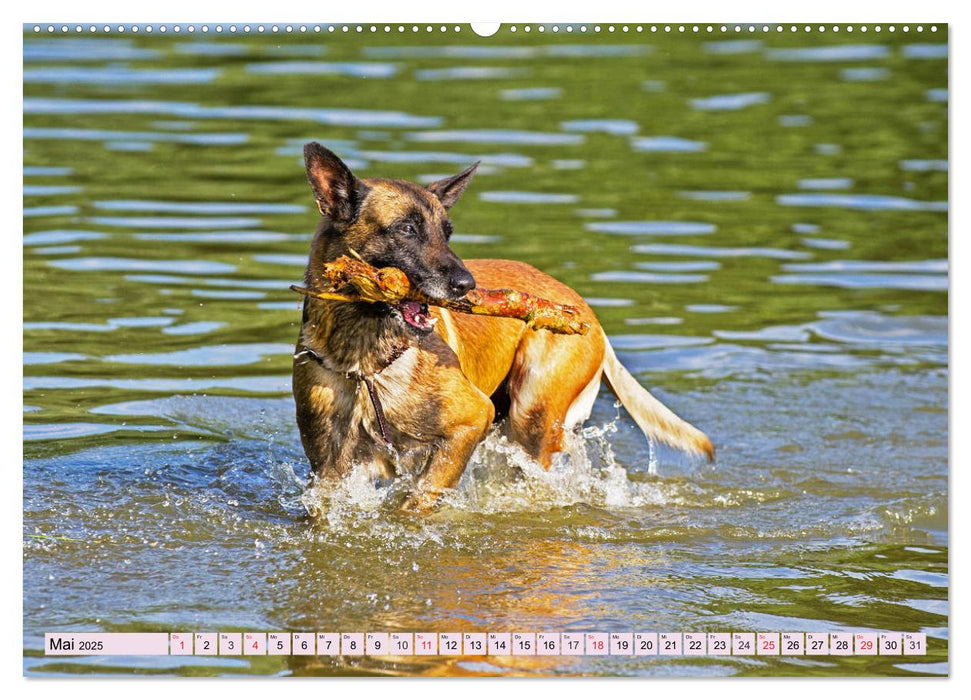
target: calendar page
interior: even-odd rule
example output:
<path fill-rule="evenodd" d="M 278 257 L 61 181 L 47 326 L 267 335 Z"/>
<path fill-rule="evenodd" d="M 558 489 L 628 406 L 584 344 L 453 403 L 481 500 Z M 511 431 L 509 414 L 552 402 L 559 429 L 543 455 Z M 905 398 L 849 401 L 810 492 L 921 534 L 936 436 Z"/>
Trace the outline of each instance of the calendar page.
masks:
<path fill-rule="evenodd" d="M 26 23 L 23 36 L 23 675 L 51 678 L 98 676 L 787 676 L 945 676 L 949 674 L 948 389 L 948 25 L 944 23 L 249 23 Z"/>

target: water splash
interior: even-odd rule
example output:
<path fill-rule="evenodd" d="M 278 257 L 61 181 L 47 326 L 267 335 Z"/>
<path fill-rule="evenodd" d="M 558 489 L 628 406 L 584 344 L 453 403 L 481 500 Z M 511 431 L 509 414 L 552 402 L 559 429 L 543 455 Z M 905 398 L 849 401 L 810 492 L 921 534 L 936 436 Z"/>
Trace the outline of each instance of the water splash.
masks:
<path fill-rule="evenodd" d="M 618 429 L 619 415 L 603 425 L 592 425 L 566 435 L 564 450 L 556 454 L 549 469 L 536 462 L 517 444 L 509 440 L 498 425 L 476 449 L 457 488 L 446 494 L 436 518 L 450 519 L 464 515 L 535 512 L 580 505 L 610 510 L 668 503 L 679 500 L 671 485 L 632 478 L 616 458 L 609 439 Z M 359 465 L 344 479 L 313 478 L 299 499 L 309 514 L 330 528 L 342 530 L 354 529 L 367 519 L 373 527 L 375 519 L 389 517 L 415 485 L 414 477 L 404 476 L 389 481 L 378 479 L 369 465 Z M 655 448 L 652 442 L 649 448 L 648 474 L 656 477 L 659 464 Z"/>

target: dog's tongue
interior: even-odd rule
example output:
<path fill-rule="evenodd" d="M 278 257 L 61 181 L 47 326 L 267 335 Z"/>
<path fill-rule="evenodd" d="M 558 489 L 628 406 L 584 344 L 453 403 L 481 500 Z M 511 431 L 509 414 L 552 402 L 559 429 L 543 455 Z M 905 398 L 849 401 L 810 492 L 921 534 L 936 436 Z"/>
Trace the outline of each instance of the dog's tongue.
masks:
<path fill-rule="evenodd" d="M 405 321 L 414 327 L 423 330 L 430 330 L 434 325 L 434 320 L 429 317 L 425 308 L 421 303 L 413 301 L 408 301 L 401 304 L 400 308 Z"/>

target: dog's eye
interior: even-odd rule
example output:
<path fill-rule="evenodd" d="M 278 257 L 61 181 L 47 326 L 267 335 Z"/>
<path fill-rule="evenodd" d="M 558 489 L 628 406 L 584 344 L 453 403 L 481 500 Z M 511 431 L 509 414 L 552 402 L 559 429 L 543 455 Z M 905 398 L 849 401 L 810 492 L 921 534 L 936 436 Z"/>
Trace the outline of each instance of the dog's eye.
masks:
<path fill-rule="evenodd" d="M 397 227 L 397 232 L 404 235 L 409 236 L 413 236 L 417 234 L 417 229 L 413 224 L 409 223 L 403 223 Z"/>

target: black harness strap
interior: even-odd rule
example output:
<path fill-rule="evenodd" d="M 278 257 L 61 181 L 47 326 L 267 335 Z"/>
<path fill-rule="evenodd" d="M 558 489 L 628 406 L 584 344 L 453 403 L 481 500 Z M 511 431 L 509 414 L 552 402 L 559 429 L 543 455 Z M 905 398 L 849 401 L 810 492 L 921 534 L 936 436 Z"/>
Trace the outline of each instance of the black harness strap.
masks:
<path fill-rule="evenodd" d="M 386 448 L 390 451 L 394 451 L 391 432 L 384 413 L 383 408 L 373 383 L 373 378 L 367 376 L 360 372 L 341 372 L 330 367 L 323 357 L 309 348 L 305 347 L 294 355 L 295 359 L 303 355 L 310 357 L 322 367 L 327 370 L 364 384 L 368 395 L 373 407 L 381 437 Z M 387 363 L 375 375 L 379 373 L 395 362 L 408 347 L 396 347 Z"/>
<path fill-rule="evenodd" d="M 383 440 L 386 446 L 389 450 L 393 450 L 390 430 L 385 417 L 381 403 L 379 399 L 372 380 L 364 375 L 359 375 L 366 388 L 374 409 L 379 429 Z"/>

